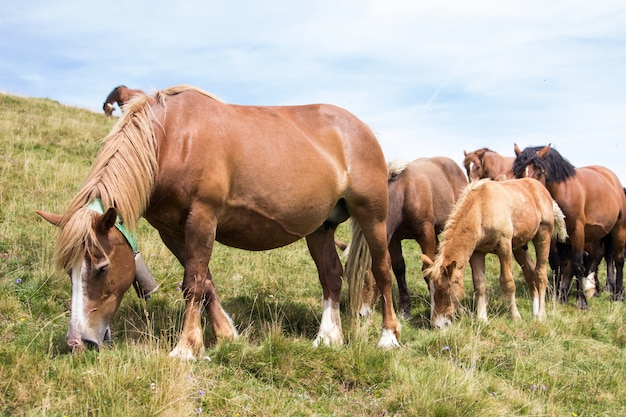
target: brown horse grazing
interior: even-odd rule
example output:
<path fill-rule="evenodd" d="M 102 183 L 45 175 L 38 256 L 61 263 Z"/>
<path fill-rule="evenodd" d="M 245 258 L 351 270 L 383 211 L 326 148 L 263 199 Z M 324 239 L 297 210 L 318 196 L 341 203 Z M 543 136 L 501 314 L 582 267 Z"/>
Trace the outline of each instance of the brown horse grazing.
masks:
<path fill-rule="evenodd" d="M 512 273 L 512 253 L 520 265 L 531 293 L 534 318 L 541 320 L 545 317 L 545 298 L 547 283 L 547 263 L 552 235 L 562 239 L 566 236 L 563 214 L 546 189 L 538 182 L 532 179 L 497 181 L 484 179 L 470 184 L 459 199 L 443 231 L 442 241 L 434 261 L 422 254 L 423 261 L 429 266 L 424 273 L 429 277 L 431 300 L 431 322 L 436 327 L 448 326 L 454 319 L 464 293 L 464 271 L 468 260 L 471 265 L 478 319 L 487 321 L 485 266 L 486 253 L 496 253 L 500 261 L 500 286 L 505 296 L 509 299 L 511 316 L 516 320 L 521 317 L 516 306 L 515 297 L 515 285 Z M 531 240 L 534 244 L 536 255 L 536 264 L 530 258 L 527 245 Z"/>
<path fill-rule="evenodd" d="M 402 250 L 402 239 L 414 239 L 420 245 L 422 252 L 433 258 L 438 244 L 437 238 L 463 189 L 467 184 L 463 171 L 452 159 L 445 157 L 434 157 L 432 158 L 421 158 L 409 163 L 399 163 L 395 161 L 388 164 L 390 174 L 388 183 L 389 209 L 387 220 L 387 238 L 393 271 L 397 280 L 400 298 L 400 315 L 406 319 L 410 318 L 411 298 L 406 282 L 406 268 Z M 362 315 L 368 315 L 375 296 L 374 285 L 369 274 L 365 274 L 365 282 L 357 277 L 348 276 L 351 310 L 354 315 L 357 311 Z M 364 264 L 367 259 L 367 252 L 356 249 L 348 252 L 349 262 Z M 365 243 L 361 235 L 355 232 L 355 237 L 350 244 L 352 248 L 361 246 Z M 349 255 L 359 253 L 366 259 L 352 260 Z"/>
<path fill-rule="evenodd" d="M 182 334 L 170 356 L 194 359 L 204 348 L 200 316 L 203 304 L 217 339 L 236 337 L 237 331 L 220 304 L 209 267 L 209 261 L 216 240 L 226 245 L 247 250 L 266 250 L 286 245 L 305 237 L 318 271 L 324 298 L 320 328 L 314 344 L 339 344 L 343 342 L 339 306 L 343 269 L 334 245 L 334 233 L 338 224 L 351 217 L 360 224 L 371 251 L 373 273 L 384 300 L 381 347 L 399 346 L 400 326 L 393 309 L 386 240 L 387 192 L 387 169 L 383 153 L 374 135 L 366 125 L 347 111 L 330 105 L 271 107 L 229 105 L 196 88 L 179 86 L 131 101 L 122 117 L 105 140 L 84 185 L 58 223 L 60 231 L 55 253 L 57 265 L 72 276 L 73 300 L 68 342 L 76 351 L 87 343 L 98 346 L 107 339 L 109 322 L 131 281 L 132 253 L 111 223 L 118 213 L 131 231 L 142 214 L 158 231 L 163 241 L 184 267 L 183 290 L 185 306 Z M 99 214 L 85 206 L 98 197 L 102 202 L 105 214 Z"/>
<path fill-rule="evenodd" d="M 512 171 L 512 167 L 515 157 L 505 157 L 487 148 L 482 148 L 469 153 L 464 150 L 464 159 L 463 164 L 467 172 L 467 176 L 470 181 L 474 181 L 485 178 L 489 178 L 495 180 L 506 179 L 510 179 L 514 178 Z"/>
<path fill-rule="evenodd" d="M 592 166 L 576 168 L 550 146 L 529 147 L 522 151 L 515 144 L 514 148 L 517 157 L 512 168 L 516 177 L 528 177 L 535 178 L 542 182 L 562 209 L 565 215 L 571 249 L 572 267 L 570 272 L 556 274 L 556 288 L 559 302 L 567 303 L 567 296 L 572 276 L 577 276 L 577 306 L 582 309 L 588 308 L 583 286 L 583 278 L 585 274 L 583 259 L 585 243 L 599 241 L 609 234 L 616 271 L 616 282 L 613 299 L 623 298 L 623 282 L 624 248 L 626 240 L 626 198 L 623 187 L 615 174 L 607 168 L 600 166 Z"/>
<path fill-rule="evenodd" d="M 134 96 L 139 95 L 146 95 L 142 90 L 130 89 L 123 85 L 120 85 L 112 90 L 105 101 L 103 105 L 103 109 L 106 116 L 112 116 L 114 109 L 113 103 L 117 103 L 121 111 L 124 105 Z"/>

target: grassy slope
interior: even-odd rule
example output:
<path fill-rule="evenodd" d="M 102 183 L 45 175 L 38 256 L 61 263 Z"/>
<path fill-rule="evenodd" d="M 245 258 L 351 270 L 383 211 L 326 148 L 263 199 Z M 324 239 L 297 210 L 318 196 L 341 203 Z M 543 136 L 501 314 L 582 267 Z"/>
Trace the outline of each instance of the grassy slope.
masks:
<path fill-rule="evenodd" d="M 321 314 L 321 292 L 314 267 L 303 242 L 273 252 L 253 253 L 217 246 L 211 267 L 224 304 L 244 334 L 237 342 L 216 344 L 207 325 L 205 359 L 186 364 L 167 358 L 179 332 L 183 304 L 178 286 L 183 270 L 159 240 L 157 233 L 142 220 L 138 232 L 141 250 L 162 287 L 158 294 L 146 304 L 129 291 L 114 322 L 114 347 L 73 357 L 63 341 L 69 318 L 70 281 L 53 270 L 51 259 L 56 231 L 33 213 L 37 209 L 61 212 L 82 182 L 103 138 L 114 122 L 99 114 L 63 106 L 49 100 L 0 95 L 0 412 L 7 415 L 130 416 L 166 415 L 367 415 L 466 416 L 481 415 L 616 416 L 626 414 L 625 304 L 609 302 L 606 296 L 592 301 L 588 312 L 550 304 L 546 322 L 531 322 L 527 289 L 518 271 L 518 305 L 525 320 L 512 324 L 497 291 L 497 262 L 489 260 L 490 297 L 489 326 L 473 321 L 470 296 L 458 324 L 440 332 L 428 328 L 428 307 L 414 244 L 406 241 L 405 248 L 414 300 L 413 319 L 403 324 L 403 348 L 389 353 L 376 349 L 381 315 L 357 324 L 343 316 L 347 345 L 338 349 L 312 348 L 311 343 Z M 349 239 L 345 226 L 340 237 Z"/>

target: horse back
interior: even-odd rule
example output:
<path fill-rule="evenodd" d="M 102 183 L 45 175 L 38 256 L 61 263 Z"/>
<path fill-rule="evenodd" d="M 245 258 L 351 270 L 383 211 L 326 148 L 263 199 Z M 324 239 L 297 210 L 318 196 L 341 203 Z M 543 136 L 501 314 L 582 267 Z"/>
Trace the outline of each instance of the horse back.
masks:
<path fill-rule="evenodd" d="M 495 242 L 499 237 L 510 239 L 514 248 L 526 244 L 536 236 L 542 226 L 549 226 L 547 230 L 548 236 L 551 234 L 553 226 L 553 209 L 551 196 L 541 183 L 533 179 L 514 179 L 516 180 L 492 181 L 487 181 L 476 196 L 479 202 L 486 238 L 491 242 Z"/>
<path fill-rule="evenodd" d="M 419 158 L 410 163 L 394 182 L 389 184 L 389 198 L 390 202 L 389 215 L 393 217 L 396 212 L 405 211 L 401 215 L 415 222 L 426 221 L 442 228 L 456 201 L 467 183 L 466 179 L 462 170 L 452 159 L 445 157 L 434 157 L 432 158 Z"/>
<path fill-rule="evenodd" d="M 156 102 L 152 106 L 159 168 L 151 201 L 155 202 L 148 215 L 166 217 L 163 221 L 175 224 L 181 221 L 193 203 L 200 200 L 207 216 L 219 223 L 218 233 L 227 245 L 250 248 L 247 243 L 238 243 L 237 234 L 247 227 L 275 237 L 283 245 L 311 233 L 322 224 L 340 199 L 344 199 L 348 208 L 366 201 L 381 208 L 379 216 L 385 217 L 387 202 L 387 167 L 379 144 L 369 128 L 349 112 L 331 105 L 319 105 L 272 107 L 228 105 L 194 89 L 165 97 L 164 103 Z"/>
<path fill-rule="evenodd" d="M 572 237 L 571 231 L 579 224 L 585 228 L 585 240 L 588 241 L 601 239 L 615 227 L 626 228 L 626 220 L 623 214 L 626 209 L 626 197 L 620 181 L 612 171 L 605 167 L 596 165 L 577 168 L 576 175 L 560 183 L 547 184 L 550 192 L 565 214 L 568 231 Z"/>

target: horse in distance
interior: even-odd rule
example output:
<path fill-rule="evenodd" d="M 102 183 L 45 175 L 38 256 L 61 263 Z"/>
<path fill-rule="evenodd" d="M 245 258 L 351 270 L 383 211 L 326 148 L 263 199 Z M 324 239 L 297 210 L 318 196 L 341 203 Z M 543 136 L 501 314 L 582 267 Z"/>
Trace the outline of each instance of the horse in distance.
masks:
<path fill-rule="evenodd" d="M 42 216 L 60 227 L 54 256 L 58 268 L 72 276 L 72 306 L 67 342 L 76 352 L 88 345 L 99 346 L 107 341 L 110 320 L 131 280 L 118 272 L 132 271 L 132 249 L 120 244 L 122 238 L 111 220 L 118 215 L 132 232 L 141 215 L 157 229 L 164 243 L 184 267 L 182 290 L 185 302 L 182 332 L 170 356 L 186 359 L 196 358 L 204 349 L 201 315 L 203 307 L 217 339 L 231 339 L 237 336 L 237 328 L 222 307 L 211 273 L 210 260 L 215 241 L 237 248 L 256 251 L 277 248 L 304 238 L 317 268 L 323 296 L 323 311 L 314 344 L 337 345 L 343 343 L 339 306 L 343 268 L 334 245 L 334 233 L 339 224 L 351 217 L 360 225 L 371 252 L 372 271 L 384 300 L 380 348 L 399 346 L 400 326 L 393 309 L 386 237 L 387 197 L 387 165 L 377 139 L 365 124 L 346 110 L 327 104 L 273 107 L 230 105 L 195 87 L 178 86 L 131 100 L 123 115 L 105 139 L 83 186 L 61 216 L 40 212 Z M 101 199 L 104 215 L 88 208 L 94 199 Z"/>
<path fill-rule="evenodd" d="M 459 199 L 444 229 L 439 250 L 434 260 L 422 254 L 423 261 L 428 267 L 425 272 L 429 280 L 431 300 L 431 322 L 436 328 L 451 324 L 465 294 L 464 283 L 464 267 L 470 262 L 476 301 L 477 318 L 487 322 L 487 307 L 485 268 L 485 257 L 487 253 L 496 253 L 500 262 L 500 286 L 509 303 L 511 317 L 516 320 L 521 317 L 515 302 L 515 283 L 511 268 L 513 255 L 521 267 L 532 297 L 533 317 L 540 320 L 545 317 L 545 299 L 547 284 L 547 264 L 551 239 L 556 236 L 563 240 L 566 235 L 562 212 L 545 189 L 539 182 L 530 179 L 498 181 L 484 179 L 470 183 Z M 528 248 L 528 242 L 534 243 L 536 262 L 531 261 Z"/>
<path fill-rule="evenodd" d="M 588 308 L 583 281 L 586 274 L 584 263 L 584 250 L 587 243 L 599 241 L 608 236 L 612 250 L 612 256 L 616 271 L 615 286 L 612 299 L 623 299 L 623 280 L 624 250 L 626 239 L 626 198 L 622 184 L 614 173 L 606 167 L 596 165 L 576 168 L 555 149 L 550 146 L 526 147 L 523 151 L 515 144 L 514 149 L 517 156 L 512 170 L 517 178 L 528 177 L 538 179 L 548 190 L 565 214 L 569 239 L 567 243 L 571 246 L 571 267 L 567 274 L 556 274 L 556 288 L 558 300 L 566 304 L 571 278 L 575 275 L 577 279 L 577 306 L 582 309 Z"/>
<path fill-rule="evenodd" d="M 111 92 L 107 97 L 103 105 L 103 109 L 106 116 L 112 116 L 114 109 L 114 105 L 116 102 L 120 110 L 123 110 L 123 106 L 133 97 L 139 95 L 146 95 L 142 90 L 134 89 L 128 89 L 125 85 L 121 85 L 114 88 Z"/>

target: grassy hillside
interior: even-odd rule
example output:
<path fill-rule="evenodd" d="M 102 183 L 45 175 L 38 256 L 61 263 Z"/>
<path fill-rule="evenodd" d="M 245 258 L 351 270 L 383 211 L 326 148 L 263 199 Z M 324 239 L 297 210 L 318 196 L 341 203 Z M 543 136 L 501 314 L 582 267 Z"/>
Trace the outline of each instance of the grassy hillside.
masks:
<path fill-rule="evenodd" d="M 231 313 L 243 336 L 237 341 L 216 344 L 209 326 L 205 326 L 206 356 L 195 362 L 182 362 L 168 358 L 180 331 L 183 304 L 179 287 L 183 270 L 145 221 L 139 223 L 139 247 L 162 288 L 147 304 L 129 290 L 112 325 L 113 347 L 72 356 L 64 341 L 69 320 L 70 280 L 54 271 L 51 258 L 57 231 L 33 212 L 37 209 L 62 212 L 84 179 L 101 141 L 115 122 L 101 115 L 42 99 L 28 99 L 0 94 L 0 415 L 51 416 L 174 416 L 197 415 L 250 416 L 284 415 L 301 416 L 518 416 L 620 416 L 626 414 L 626 309 L 623 303 L 611 303 L 606 295 L 591 301 L 590 311 L 577 311 L 572 300 L 566 307 L 550 303 L 546 322 L 533 323 L 527 287 L 517 269 L 518 306 L 525 320 L 513 324 L 497 287 L 498 263 L 489 257 L 490 305 L 488 326 L 474 321 L 470 279 L 466 280 L 468 295 L 459 322 L 443 331 L 431 330 L 427 320 L 429 312 L 427 292 L 421 276 L 417 245 L 406 241 L 409 286 L 414 296 L 413 319 L 403 323 L 402 349 L 389 352 L 376 349 L 382 316 L 355 323 L 342 316 L 347 345 L 336 349 L 311 347 L 321 316 L 321 290 L 314 265 L 303 242 L 271 252 L 250 253 L 217 245 L 211 266 L 225 309 Z M 347 227 L 341 228 L 339 237 L 349 240 Z M 460 160 L 460 153 L 448 156 Z"/>

